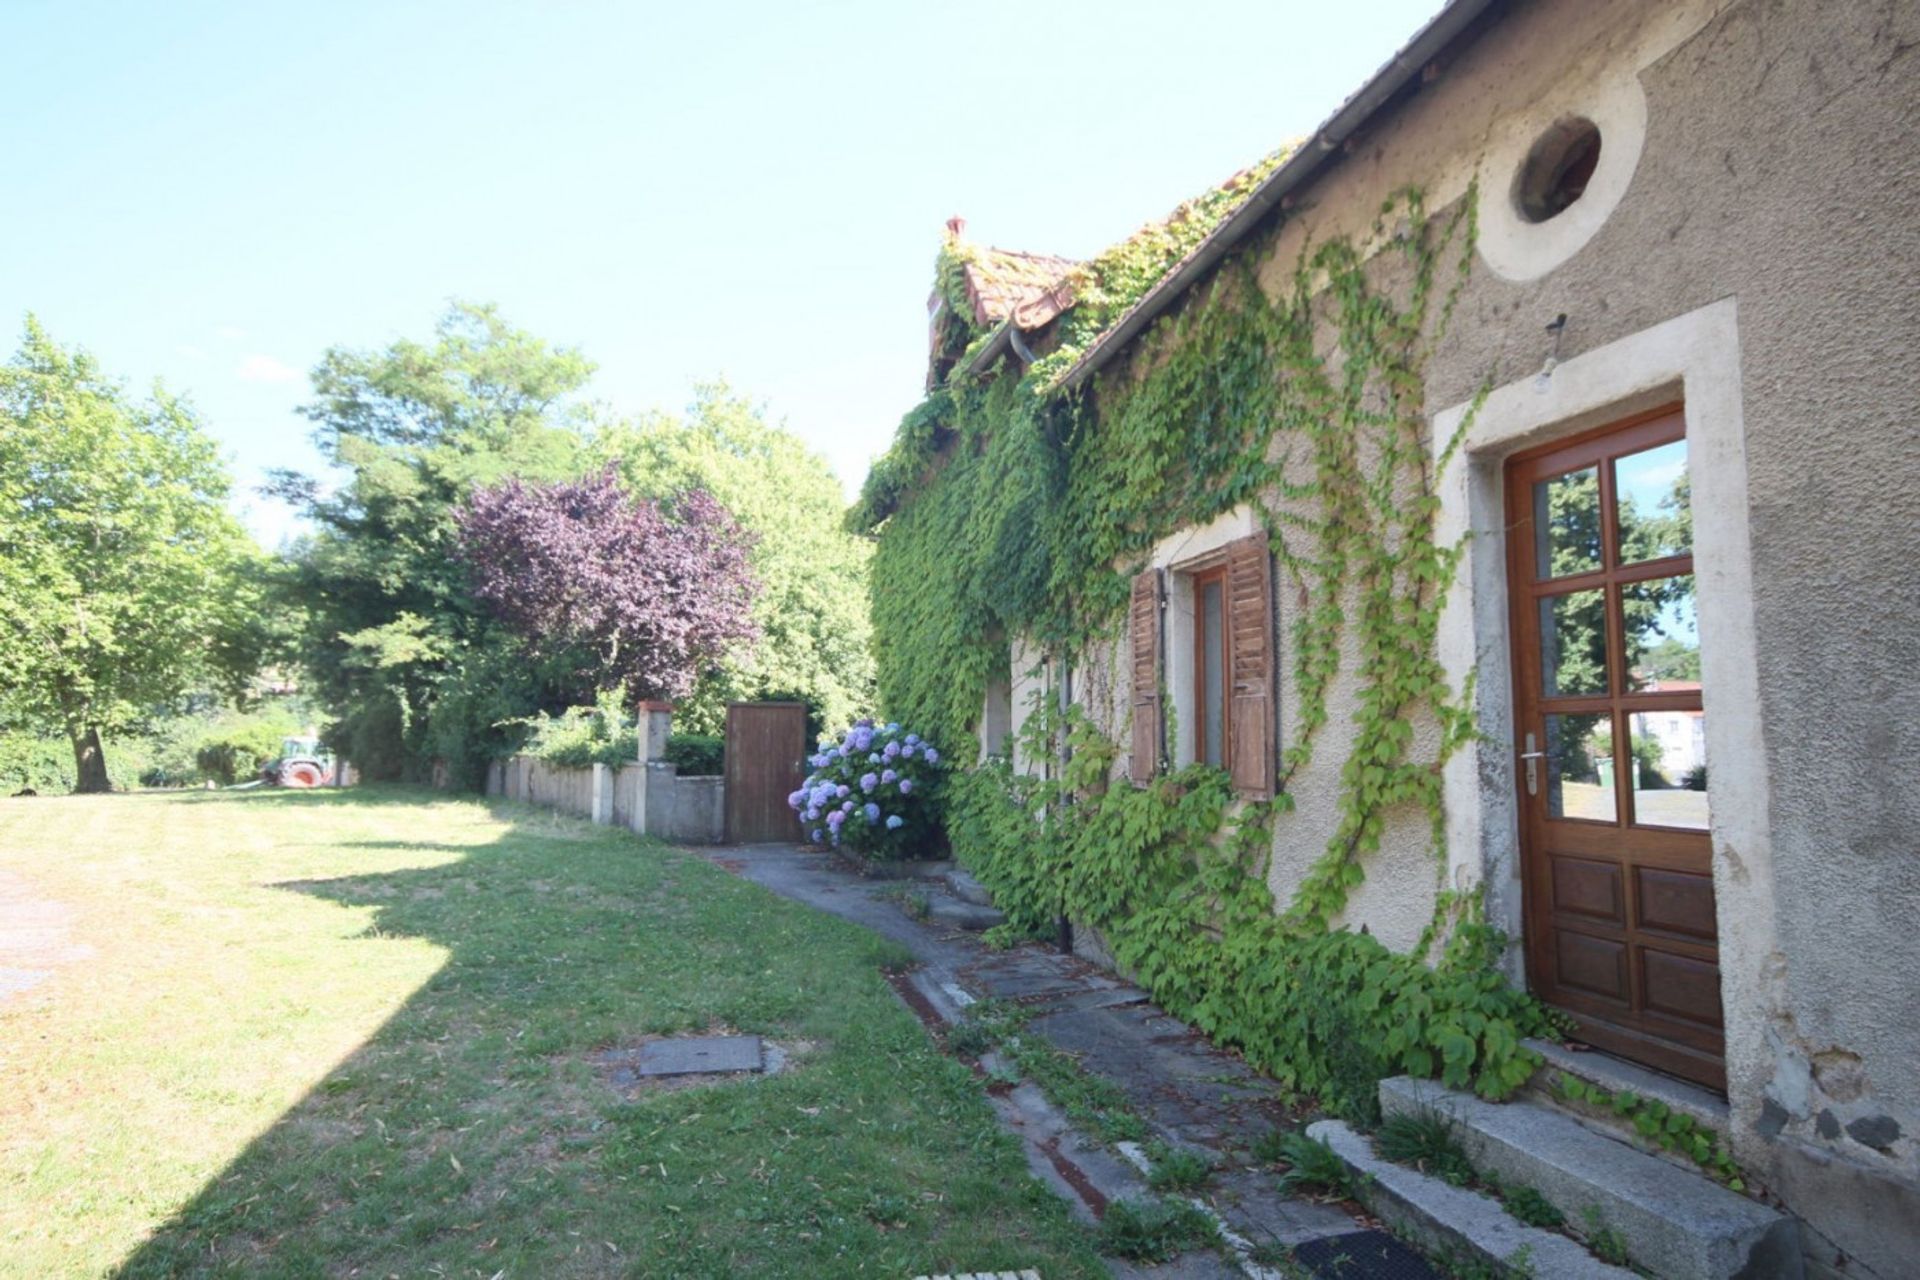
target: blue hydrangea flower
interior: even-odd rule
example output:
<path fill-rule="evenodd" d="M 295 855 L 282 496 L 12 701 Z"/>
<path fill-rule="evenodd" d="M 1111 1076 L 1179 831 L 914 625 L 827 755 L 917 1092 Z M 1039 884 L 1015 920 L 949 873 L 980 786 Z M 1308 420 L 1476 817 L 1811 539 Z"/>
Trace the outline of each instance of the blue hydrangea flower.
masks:
<path fill-rule="evenodd" d="M 921 742 L 921 738 L 916 734 L 910 733 L 906 736 L 905 741 L 908 746 L 913 746 L 917 745 Z"/>
<path fill-rule="evenodd" d="M 897 772 L 892 769 L 885 769 L 880 776 L 881 783 L 893 783 L 898 777 Z"/>
<path fill-rule="evenodd" d="M 886 745 L 882 753 L 884 759 L 890 761 L 898 758 L 901 749 L 899 743 L 895 741 L 889 741 Z"/>
<path fill-rule="evenodd" d="M 914 788 L 911 779 L 902 778 L 899 784 L 899 787 L 902 794 L 910 794 Z"/>
<path fill-rule="evenodd" d="M 837 810 L 828 815 L 827 820 L 828 826 L 837 833 L 838 829 L 844 822 L 846 816 L 844 812 Z"/>
<path fill-rule="evenodd" d="M 936 749 L 929 746 L 925 750 L 924 755 L 927 762 L 931 764 L 937 764 L 939 759 L 939 754 Z"/>
<path fill-rule="evenodd" d="M 815 828 L 810 833 L 810 838 L 812 842 L 817 843 L 821 842 L 823 835 L 821 829 Z"/>
<path fill-rule="evenodd" d="M 836 812 L 847 813 L 851 813 L 854 808 L 855 802 L 849 799 L 843 802 L 840 809 Z"/>
<path fill-rule="evenodd" d="M 803 813 L 803 820 L 810 822 L 818 820 L 821 811 L 816 807 L 809 806 Z"/>
<path fill-rule="evenodd" d="M 871 793 L 878 784 L 880 780 L 876 774 L 869 772 L 859 779 L 862 792 Z"/>
<path fill-rule="evenodd" d="M 798 810 L 802 808 L 807 795 L 806 791 L 803 789 L 790 793 L 786 801 L 791 809 Z"/>
<path fill-rule="evenodd" d="M 896 734 L 900 731 L 901 725 L 897 722 L 890 722 L 886 727 L 886 731 L 891 734 Z"/>
<path fill-rule="evenodd" d="M 886 818 L 885 825 L 889 830 L 896 830 L 904 825 L 904 820 L 901 816 L 897 815 L 891 815 Z"/>
<path fill-rule="evenodd" d="M 863 812 L 868 822 L 875 822 L 879 820 L 881 811 L 879 807 L 876 803 L 870 802 L 863 806 Z"/>
<path fill-rule="evenodd" d="M 835 796 L 839 798 L 846 798 L 850 793 L 850 787 L 845 784 L 841 784 L 835 787 L 834 792 Z"/>

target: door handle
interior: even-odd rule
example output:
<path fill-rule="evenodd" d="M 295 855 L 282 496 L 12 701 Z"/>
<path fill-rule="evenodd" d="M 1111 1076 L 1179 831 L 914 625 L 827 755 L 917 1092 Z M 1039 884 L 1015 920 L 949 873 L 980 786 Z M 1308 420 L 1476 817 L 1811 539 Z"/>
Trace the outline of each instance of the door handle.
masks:
<path fill-rule="evenodd" d="M 1530 796 L 1538 796 L 1539 770 L 1539 761 L 1545 757 L 1546 752 L 1536 749 L 1536 735 L 1530 732 L 1525 735 L 1525 748 L 1520 757 L 1524 762 L 1526 787 Z"/>

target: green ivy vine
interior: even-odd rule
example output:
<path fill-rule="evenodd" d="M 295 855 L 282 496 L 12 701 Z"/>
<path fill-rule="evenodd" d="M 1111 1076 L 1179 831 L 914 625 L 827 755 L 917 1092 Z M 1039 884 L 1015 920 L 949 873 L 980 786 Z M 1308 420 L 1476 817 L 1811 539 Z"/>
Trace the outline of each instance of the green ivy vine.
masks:
<path fill-rule="evenodd" d="M 1060 392 L 1056 381 L 1081 348 L 1173 263 L 1148 252 L 1112 268 L 1120 287 L 1063 327 L 1060 349 L 1026 369 L 944 386 L 908 418 L 849 520 L 880 532 L 872 581 L 882 697 L 889 713 L 958 747 L 970 740 L 989 679 L 1007 678 L 1007 639 L 1023 635 L 1053 654 L 1093 655 L 1118 632 L 1131 576 L 1157 539 L 1248 503 L 1263 515 L 1291 592 L 1293 741 L 1282 755 L 1282 789 L 1273 803 L 1241 803 L 1221 772 L 1196 765 L 1138 787 L 1109 785 L 1118 749 L 1079 711 L 1031 716 L 1033 759 L 1066 750 L 1069 767 L 1035 779 L 992 759 L 953 780 L 949 827 L 956 849 L 1021 927 L 1042 931 L 1061 913 L 1098 929 L 1121 964 L 1163 1003 L 1291 1083 L 1365 1114 L 1378 1076 L 1403 1070 L 1504 1097 L 1539 1065 L 1520 1039 L 1548 1030 L 1543 1010 L 1498 975 L 1503 939 L 1481 919 L 1475 896 L 1440 891 L 1433 920 L 1415 953 L 1397 956 L 1367 934 L 1332 928 L 1397 809 L 1426 813 L 1439 865 L 1445 866 L 1440 767 L 1472 734 L 1468 689 L 1451 689 L 1436 656 L 1438 619 L 1463 548 L 1439 543 L 1423 376 L 1471 267 L 1476 193 L 1437 219 L 1414 190 L 1387 200 L 1365 244 L 1338 237 L 1308 248 L 1276 289 L 1259 278 L 1280 228 L 1228 262 L 1136 342 L 1129 360 L 1078 395 Z M 1284 785 L 1314 758 L 1342 662 L 1351 660 L 1360 693 L 1341 764 L 1339 822 L 1285 905 L 1267 887 L 1267 860 L 1290 801 Z"/>

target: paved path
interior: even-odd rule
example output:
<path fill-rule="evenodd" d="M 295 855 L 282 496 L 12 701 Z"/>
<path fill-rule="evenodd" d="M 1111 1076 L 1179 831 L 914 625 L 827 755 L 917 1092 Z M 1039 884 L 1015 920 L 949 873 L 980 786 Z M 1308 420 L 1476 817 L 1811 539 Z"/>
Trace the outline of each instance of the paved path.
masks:
<path fill-rule="evenodd" d="M 64 904 L 39 895 L 26 878 L 0 868 L 0 1007 L 50 977 L 59 966 L 92 956 L 94 948 L 71 938 L 75 912 Z"/>
<path fill-rule="evenodd" d="M 908 947 L 922 965 L 903 985 L 903 997 L 924 1019 L 955 1021 L 972 1000 L 991 997 L 1020 1002 L 1033 1011 L 1027 1028 L 1078 1058 L 1083 1066 L 1117 1084 L 1157 1137 L 1176 1145 L 1206 1149 L 1219 1169 L 1205 1198 L 1215 1213 L 1244 1242 L 1290 1246 L 1348 1238 L 1354 1248 L 1332 1248 L 1351 1280 L 1390 1275 L 1408 1280 L 1438 1275 L 1424 1267 L 1379 1269 L 1353 1263 L 1376 1236 L 1346 1208 L 1282 1195 L 1271 1171 L 1255 1166 L 1246 1150 L 1256 1137 L 1275 1127 L 1295 1127 L 1271 1081 L 1152 1004 L 1144 991 L 1085 961 L 1035 944 L 994 952 L 975 935 L 912 919 L 898 905 L 899 881 L 870 880 L 847 871 L 834 859 L 793 846 L 763 845 L 707 850 L 712 861 L 777 893 L 863 925 Z M 1112 1199 L 1149 1194 L 1137 1169 L 1120 1153 L 1074 1132 L 1033 1085 L 1027 1083 L 994 1098 L 1004 1120 L 1024 1141 L 1030 1166 L 1086 1217 L 1097 1217 Z M 1289 1273 L 1207 1255 L 1186 1255 L 1169 1266 L 1131 1271 L 1117 1265 L 1115 1274 L 1183 1280 L 1230 1276 L 1278 1277 Z"/>

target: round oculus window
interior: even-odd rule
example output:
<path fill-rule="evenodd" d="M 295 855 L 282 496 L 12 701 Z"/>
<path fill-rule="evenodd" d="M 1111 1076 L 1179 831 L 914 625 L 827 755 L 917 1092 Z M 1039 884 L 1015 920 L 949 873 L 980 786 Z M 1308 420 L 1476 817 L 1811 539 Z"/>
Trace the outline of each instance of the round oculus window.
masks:
<path fill-rule="evenodd" d="M 1577 117 L 1562 119 L 1546 130 L 1530 149 L 1516 177 L 1513 195 L 1516 209 L 1525 222 L 1538 224 L 1554 218 L 1583 196 L 1596 168 L 1601 150 L 1601 132 L 1592 121 Z"/>

